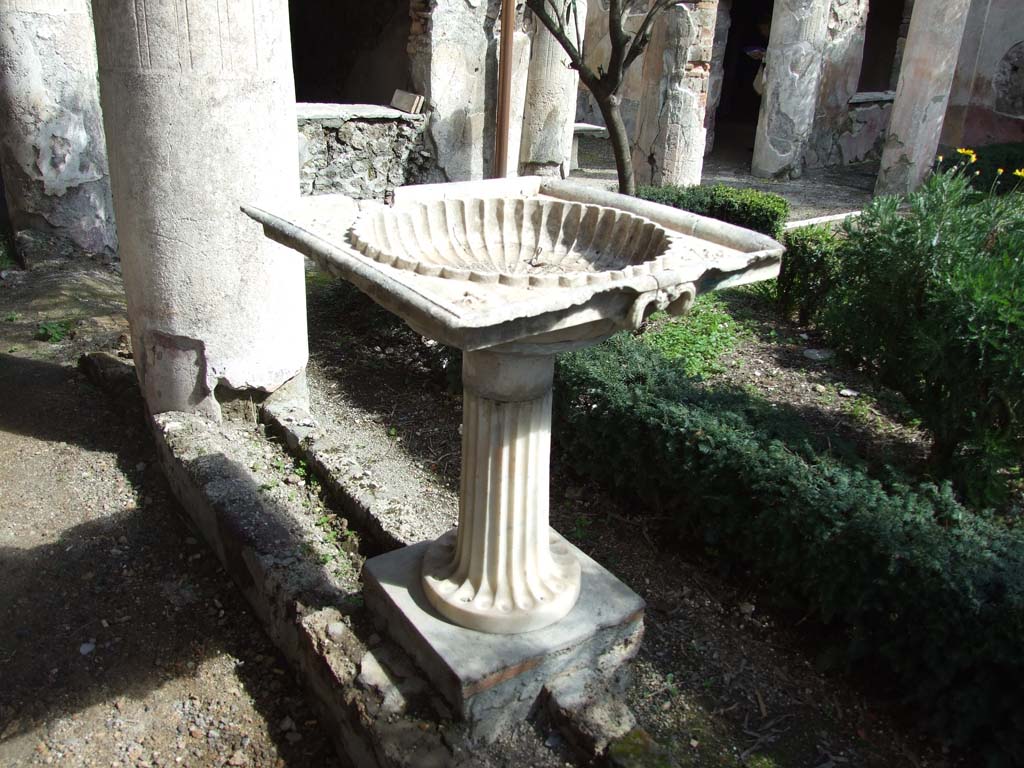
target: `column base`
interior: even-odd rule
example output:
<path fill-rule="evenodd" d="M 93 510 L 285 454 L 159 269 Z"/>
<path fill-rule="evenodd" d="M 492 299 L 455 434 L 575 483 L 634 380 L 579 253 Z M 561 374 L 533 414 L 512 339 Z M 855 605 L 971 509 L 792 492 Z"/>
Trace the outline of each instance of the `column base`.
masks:
<path fill-rule="evenodd" d="M 546 627 L 565 617 L 575 605 L 580 595 L 581 567 L 567 541 L 553 529 L 549 529 L 550 538 L 551 568 L 536 584 L 531 596 L 508 597 L 497 596 L 488 589 L 475 590 L 471 579 L 459 579 L 454 575 L 457 529 L 453 529 L 430 544 L 424 554 L 422 576 L 424 593 L 432 606 L 445 618 L 462 627 L 495 634 L 511 634 L 528 632 Z"/>

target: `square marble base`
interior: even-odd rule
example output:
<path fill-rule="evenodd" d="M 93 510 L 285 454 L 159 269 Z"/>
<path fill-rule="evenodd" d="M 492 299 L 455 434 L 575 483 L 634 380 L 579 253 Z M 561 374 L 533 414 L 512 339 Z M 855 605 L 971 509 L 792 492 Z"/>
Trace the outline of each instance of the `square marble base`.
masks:
<path fill-rule="evenodd" d="M 596 672 L 609 679 L 615 678 L 621 666 L 637 652 L 643 631 L 644 602 L 639 596 L 591 558 L 573 547 L 583 569 L 580 600 L 565 618 L 551 626 L 519 635 L 494 635 L 458 627 L 443 618 L 428 604 L 421 585 L 421 561 L 429 542 L 422 542 L 367 560 L 363 572 L 365 601 L 376 622 L 409 654 L 459 717 L 469 722 L 474 735 L 488 739 L 510 720 L 527 718 L 545 684 L 560 676 L 580 670 Z"/>

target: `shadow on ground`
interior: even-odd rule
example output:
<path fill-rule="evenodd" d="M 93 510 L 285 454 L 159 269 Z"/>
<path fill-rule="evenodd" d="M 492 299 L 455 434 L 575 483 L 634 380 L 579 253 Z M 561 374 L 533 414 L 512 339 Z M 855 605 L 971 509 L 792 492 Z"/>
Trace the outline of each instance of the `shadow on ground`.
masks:
<path fill-rule="evenodd" d="M 0 701 L 0 764 L 17 766 L 56 757 L 61 764 L 111 763 L 159 753 L 173 765 L 175 753 L 195 764 L 220 764 L 239 749 L 249 765 L 335 765 L 336 757 L 283 663 L 234 585 L 204 544 L 190 531 L 159 470 L 152 445 L 137 407 L 124 412 L 68 367 L 3 354 L 0 361 L 0 451 L 9 473 L 0 494 Z"/>

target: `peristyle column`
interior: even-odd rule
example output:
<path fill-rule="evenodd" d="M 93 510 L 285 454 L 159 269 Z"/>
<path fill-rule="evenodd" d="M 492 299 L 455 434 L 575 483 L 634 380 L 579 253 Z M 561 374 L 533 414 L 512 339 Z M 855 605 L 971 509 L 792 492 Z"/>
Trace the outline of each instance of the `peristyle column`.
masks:
<path fill-rule="evenodd" d="M 199 3 L 180 0 L 93 0 L 103 112 L 135 359 L 150 412 L 175 410 L 201 412 L 219 418 L 216 389 L 272 391 L 303 370 L 307 359 L 303 260 L 262 236 L 262 228 L 239 211 L 241 203 L 298 197 L 295 102 L 286 0 L 211 0 Z"/>
<path fill-rule="evenodd" d="M 579 80 L 578 73 L 570 67 L 570 60 L 561 45 L 537 19 L 533 18 L 534 27 L 525 106 L 522 125 L 522 143 L 519 157 L 523 175 L 541 175 L 567 177 L 569 173 Z M 586 28 L 587 4 L 586 0 L 556 0 L 555 8 L 563 19 L 569 6 L 568 35 L 576 44 L 578 50 L 583 50 L 582 37 Z"/>
<path fill-rule="evenodd" d="M 632 157 L 637 183 L 656 185 L 668 184 L 691 185 L 700 183 L 707 132 L 705 120 L 717 8 L 714 2 L 687 2 L 664 11 L 656 23 L 648 50 L 643 60 L 643 91 L 632 144 Z"/>
<path fill-rule="evenodd" d="M 464 402 L 459 526 L 433 543 L 423 559 L 423 583 L 428 600 L 444 616 L 462 627 L 501 634 L 526 632 L 552 624 L 570 612 L 580 593 L 581 567 L 566 541 L 549 527 L 549 475 L 553 366 L 553 355 L 517 355 L 480 351 L 463 353 Z"/>
<path fill-rule="evenodd" d="M 884 146 L 876 194 L 907 194 L 921 185 L 933 165 L 946 113 L 971 0 L 915 0 L 892 116 Z"/>
<path fill-rule="evenodd" d="M 33 229 L 64 236 L 84 251 L 113 254 L 117 247 L 96 74 L 96 52 L 88 0 L 0 0 L 0 160 L 11 223 L 15 231 Z"/>
<path fill-rule="evenodd" d="M 755 139 L 752 172 L 755 176 L 770 178 L 785 175 L 796 177 L 802 173 L 804 153 L 810 140 L 814 123 L 831 3 L 824 0 L 775 0 L 768 48 L 765 61 L 765 85 Z"/>

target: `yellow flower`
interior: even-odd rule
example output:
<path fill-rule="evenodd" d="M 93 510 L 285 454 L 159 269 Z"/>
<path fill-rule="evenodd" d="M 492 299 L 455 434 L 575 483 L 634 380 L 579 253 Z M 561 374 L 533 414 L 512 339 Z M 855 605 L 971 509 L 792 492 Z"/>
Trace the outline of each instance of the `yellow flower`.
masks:
<path fill-rule="evenodd" d="M 970 163 L 975 163 L 977 160 L 977 155 L 975 151 L 969 148 L 957 148 L 957 153 L 966 157 L 969 159 Z"/>
<path fill-rule="evenodd" d="M 1005 173 L 1005 169 L 1002 168 L 998 168 L 997 171 L 997 175 L 1002 175 Z"/>
<path fill-rule="evenodd" d="M 1013 175 L 1014 175 L 1021 178 L 1024 178 L 1024 168 L 1014 170 Z"/>

